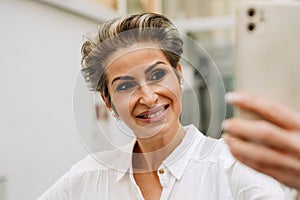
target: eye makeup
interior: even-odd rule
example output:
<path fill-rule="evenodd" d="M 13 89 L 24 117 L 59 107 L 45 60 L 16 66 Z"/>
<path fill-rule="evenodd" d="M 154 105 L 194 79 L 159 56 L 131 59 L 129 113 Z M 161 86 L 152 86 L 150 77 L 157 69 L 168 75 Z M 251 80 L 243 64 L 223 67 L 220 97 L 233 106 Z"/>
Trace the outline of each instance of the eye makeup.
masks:
<path fill-rule="evenodd" d="M 159 61 L 151 65 L 145 69 L 144 73 L 146 82 L 148 84 L 156 83 L 163 79 L 170 70 L 166 69 L 169 68 L 164 62 Z M 115 91 L 113 92 L 128 92 L 135 88 L 140 86 L 141 84 L 138 82 L 139 78 L 134 76 L 124 75 L 126 76 L 119 76 L 114 78 L 111 84 L 116 85 L 113 90 Z"/>

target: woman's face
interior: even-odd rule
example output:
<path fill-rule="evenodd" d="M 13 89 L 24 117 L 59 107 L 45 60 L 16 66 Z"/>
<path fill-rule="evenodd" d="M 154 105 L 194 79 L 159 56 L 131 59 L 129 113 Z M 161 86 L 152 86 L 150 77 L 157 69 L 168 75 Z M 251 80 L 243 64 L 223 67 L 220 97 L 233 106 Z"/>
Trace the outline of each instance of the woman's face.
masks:
<path fill-rule="evenodd" d="M 143 48 L 136 50 L 132 50 L 113 60 L 108 66 L 106 72 L 108 80 L 108 87 L 114 109 L 117 114 L 135 134 L 139 138 L 148 138 L 163 134 L 180 126 L 179 118 L 181 111 L 181 100 L 182 92 L 178 78 L 175 73 L 173 68 L 160 49 L 156 48 Z M 177 70 L 181 78 L 182 76 L 181 67 L 179 64 Z"/>

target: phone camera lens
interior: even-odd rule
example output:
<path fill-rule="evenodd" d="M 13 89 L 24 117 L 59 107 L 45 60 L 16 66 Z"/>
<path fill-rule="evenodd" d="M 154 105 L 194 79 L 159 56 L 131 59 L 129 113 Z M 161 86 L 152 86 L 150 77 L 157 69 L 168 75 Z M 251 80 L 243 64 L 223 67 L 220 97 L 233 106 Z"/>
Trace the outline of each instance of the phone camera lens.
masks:
<path fill-rule="evenodd" d="M 248 11 L 248 15 L 251 17 L 255 15 L 255 9 L 254 8 L 250 8 Z"/>
<path fill-rule="evenodd" d="M 255 24 L 253 23 L 249 23 L 248 25 L 248 29 L 250 32 L 254 31 L 255 27 Z"/>

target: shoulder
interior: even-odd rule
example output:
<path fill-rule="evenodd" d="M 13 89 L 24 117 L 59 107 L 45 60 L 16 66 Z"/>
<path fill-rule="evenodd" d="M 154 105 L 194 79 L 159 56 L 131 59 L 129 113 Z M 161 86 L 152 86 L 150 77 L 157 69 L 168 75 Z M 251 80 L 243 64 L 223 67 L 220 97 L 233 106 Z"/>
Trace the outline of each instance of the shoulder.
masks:
<path fill-rule="evenodd" d="M 195 151 L 194 155 L 194 159 L 200 160 L 205 162 L 205 161 L 214 163 L 223 164 L 225 168 L 226 167 L 229 167 L 235 164 L 237 161 L 232 155 L 230 152 L 229 148 L 223 139 L 217 139 L 206 136 L 204 136 L 199 130 L 199 133 L 201 140 L 198 146 Z"/>
<path fill-rule="evenodd" d="M 208 137 L 202 136 L 202 142 L 198 146 L 196 151 L 195 158 L 199 163 L 206 163 L 206 165 L 210 166 L 210 173 L 218 173 L 218 180 L 223 182 L 223 184 L 227 184 L 235 199 L 255 199 L 255 197 L 269 197 L 269 199 L 283 199 L 284 195 L 283 191 L 278 182 L 272 178 L 264 174 L 258 172 L 236 160 L 231 153 L 227 145 L 223 139 L 215 139 Z"/>
<path fill-rule="evenodd" d="M 79 175 L 92 172 L 103 173 L 113 170 L 114 171 L 119 171 L 126 170 L 128 166 L 126 161 L 130 160 L 131 154 L 131 153 L 126 151 L 122 148 L 117 148 L 119 149 L 103 151 L 96 153 L 90 154 L 72 166 L 69 171 L 69 178 L 75 177 Z"/>
<path fill-rule="evenodd" d="M 101 159 L 109 157 L 112 159 L 119 153 L 115 150 L 113 151 L 105 151 L 95 154 L 90 154 L 75 164 L 62 176 L 44 193 L 37 200 L 48 200 L 71 199 L 71 196 L 79 196 L 87 191 L 91 193 L 98 189 L 91 186 L 97 185 L 97 183 L 102 182 L 106 180 L 113 174 L 108 172 L 110 172 L 110 167 L 104 163 Z M 102 189 L 107 187 L 103 186 Z"/>
<path fill-rule="evenodd" d="M 194 125 L 190 125 L 185 127 L 190 137 L 193 142 L 191 143 L 197 145 L 193 154 L 193 158 L 197 160 L 205 161 L 209 160 L 213 162 L 225 161 L 228 162 L 234 162 L 235 160 L 232 156 L 227 145 L 224 141 L 223 139 L 217 139 L 206 136 L 196 127 Z"/>
<path fill-rule="evenodd" d="M 89 154 L 81 160 L 71 166 L 69 176 L 75 176 L 82 173 L 92 171 L 99 170 L 104 171 L 108 170 L 108 168 L 101 160 L 97 154 Z M 104 154 L 108 154 L 111 152 L 100 152 L 102 153 L 97 153 L 101 155 Z"/>

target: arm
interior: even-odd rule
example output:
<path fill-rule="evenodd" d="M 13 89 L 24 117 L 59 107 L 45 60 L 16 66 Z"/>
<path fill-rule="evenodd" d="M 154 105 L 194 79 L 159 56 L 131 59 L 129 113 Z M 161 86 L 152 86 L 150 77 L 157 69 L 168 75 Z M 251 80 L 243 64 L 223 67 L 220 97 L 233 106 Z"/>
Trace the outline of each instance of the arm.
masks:
<path fill-rule="evenodd" d="M 259 97 L 241 93 L 230 93 L 227 97 L 228 102 L 242 109 L 251 111 L 263 117 L 266 120 L 249 120 L 238 118 L 234 118 L 224 121 L 224 131 L 228 134 L 224 134 L 224 138 L 228 144 L 233 155 L 243 163 L 261 172 L 273 177 L 288 186 L 296 189 L 300 194 L 300 114 L 281 105 Z"/>

